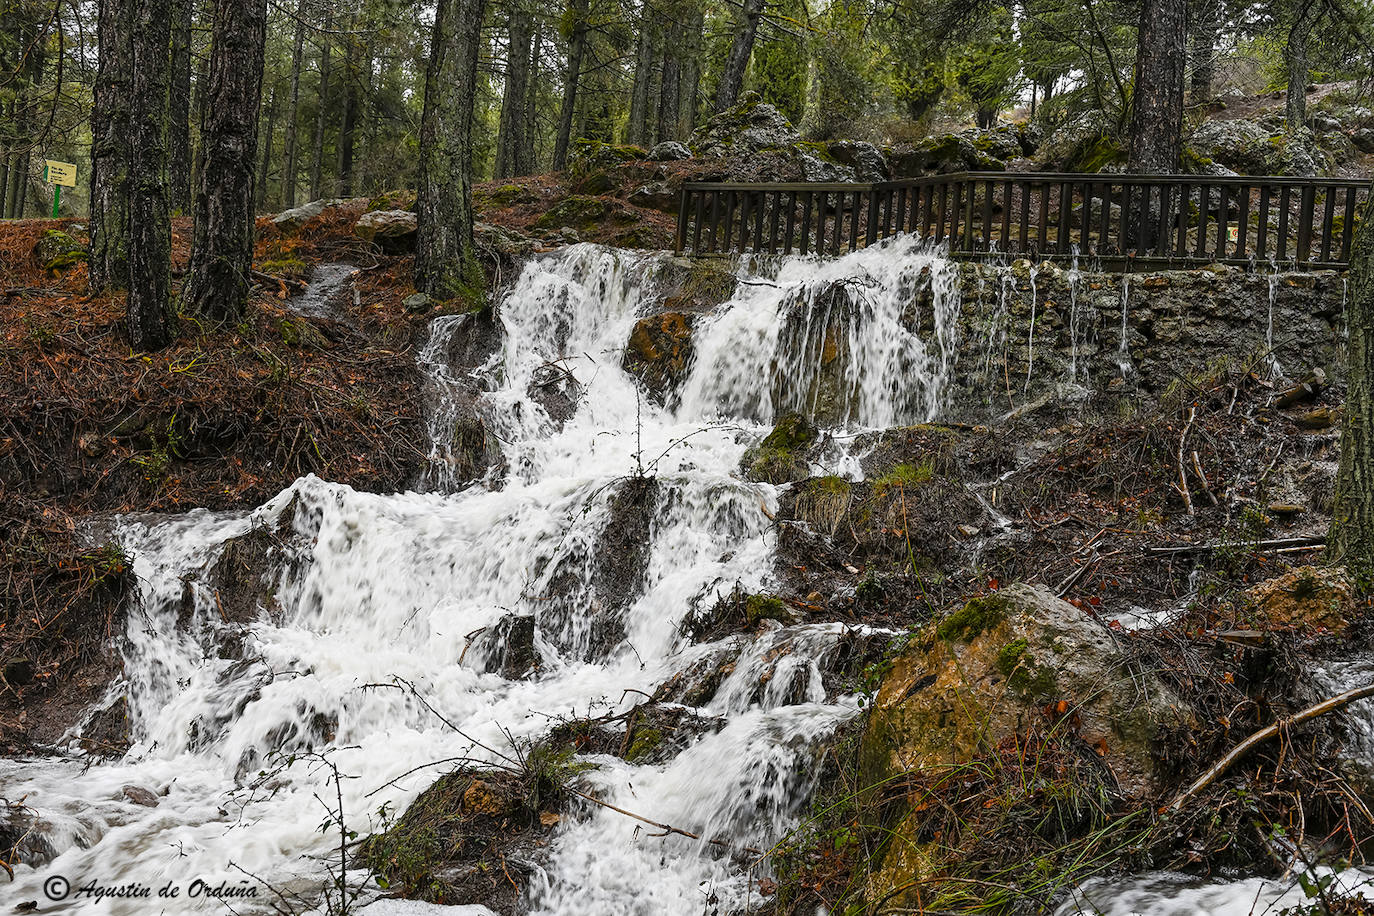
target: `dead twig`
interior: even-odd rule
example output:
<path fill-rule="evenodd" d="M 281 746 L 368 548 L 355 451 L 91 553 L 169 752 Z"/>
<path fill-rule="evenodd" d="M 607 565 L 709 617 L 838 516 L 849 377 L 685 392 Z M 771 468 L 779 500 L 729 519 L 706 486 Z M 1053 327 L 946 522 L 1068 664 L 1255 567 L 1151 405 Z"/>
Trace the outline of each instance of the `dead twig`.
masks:
<path fill-rule="evenodd" d="M 1167 810 L 1176 811 L 1189 799 L 1217 780 L 1253 747 L 1270 739 L 1295 725 L 1340 709 L 1355 701 L 1374 695 L 1374 683 L 1365 686 L 1352 689 L 1301 711 L 1290 717 L 1278 721 L 1252 734 L 1233 749 L 1182 792 L 1167 806 Z"/>

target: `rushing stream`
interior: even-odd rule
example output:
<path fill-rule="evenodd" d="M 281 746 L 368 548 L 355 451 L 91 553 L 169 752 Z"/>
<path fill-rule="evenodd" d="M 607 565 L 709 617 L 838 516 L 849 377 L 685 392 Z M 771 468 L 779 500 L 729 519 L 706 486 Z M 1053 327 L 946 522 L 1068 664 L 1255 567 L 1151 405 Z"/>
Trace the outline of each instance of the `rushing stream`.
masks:
<path fill-rule="evenodd" d="M 125 694 L 135 745 L 122 760 L 92 765 L 75 756 L 0 762 L 0 794 L 35 809 L 55 858 L 40 868 L 19 867 L 5 899 L 38 902 L 40 912 L 105 913 L 202 912 L 218 903 L 188 896 L 190 884 L 317 893 L 337 837 L 328 830 L 335 791 L 318 751 L 341 773 L 343 818 L 360 836 L 380 826 L 378 811 L 400 812 L 457 757 L 497 758 L 544 734 L 558 718 L 627 710 L 666 680 L 713 654 L 735 658 L 733 669 L 701 713 L 723 721 L 668 763 L 639 766 L 608 756 L 586 777 L 594 793 L 612 804 L 703 837 L 650 836 L 642 823 L 600 808 L 560 828 L 528 895 L 532 912 L 555 914 L 692 914 L 744 910 L 765 864 L 751 873 L 707 841 L 764 849 L 794 825 L 816 776 L 816 744 L 859 711 L 857 701 L 824 682 L 825 658 L 844 635 L 840 624 L 805 624 L 695 646 L 678 631 L 691 607 L 735 588 L 766 589 L 771 576 L 777 488 L 741 480 L 740 460 L 783 410 L 814 407 L 818 353 L 830 346 L 844 355 L 841 422 L 851 430 L 913 423 L 939 415 L 951 375 L 959 300 L 956 268 L 902 238 L 825 263 L 799 257 L 750 273 L 731 302 L 703 318 L 696 331 L 696 356 L 672 410 L 650 403 L 620 365 L 625 343 L 654 292 L 658 259 L 581 244 L 528 264 L 498 309 L 502 342 L 478 375 L 481 415 L 500 442 L 506 471 L 458 492 L 452 472 L 432 473 L 426 493 L 370 494 L 308 476 L 254 512 L 124 518 L 118 532 L 133 561 L 140 597 L 124 635 Z M 266 526 L 280 541 L 270 570 L 273 604 L 240 633 L 201 574 L 234 538 Z M 444 354 L 467 318 L 442 318 L 420 359 L 435 388 L 426 447 L 438 467 L 451 451 L 459 378 Z M 1153 890 L 1148 878 L 1110 895 L 1130 902 L 1107 913 L 1246 913 L 1256 897 L 1250 884 L 1213 887 L 1207 908 L 1179 909 L 1177 886 Z M 625 523 L 615 506 L 640 469 L 654 477 L 639 558 L 608 554 L 601 547 Z M 77 889 L 89 882 L 182 887 L 181 899 L 49 902 L 58 879 Z M 500 673 L 501 634 L 516 620 L 533 617 L 538 671 Z M 568 417 L 556 418 L 531 393 L 553 364 L 566 374 L 575 404 Z M 236 913 L 267 911 L 271 898 L 233 899 Z M 127 785 L 153 793 L 156 807 L 137 805 Z M 916 323 L 903 319 L 913 300 L 927 303 Z"/>

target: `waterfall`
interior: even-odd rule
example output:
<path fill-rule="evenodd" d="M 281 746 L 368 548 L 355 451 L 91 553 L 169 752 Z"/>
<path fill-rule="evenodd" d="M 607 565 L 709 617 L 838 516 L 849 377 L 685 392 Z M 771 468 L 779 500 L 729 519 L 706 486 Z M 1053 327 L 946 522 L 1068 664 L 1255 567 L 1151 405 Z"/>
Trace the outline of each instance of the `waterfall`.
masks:
<path fill-rule="evenodd" d="M 1032 377 L 1034 361 L 1034 337 L 1037 308 L 1037 278 L 1038 272 L 1036 267 L 1032 266 L 1029 272 L 1030 291 L 1031 297 L 1027 341 L 1027 372 L 1024 390 L 1028 391 Z"/>
<path fill-rule="evenodd" d="M 751 877 L 706 841 L 766 848 L 794 824 L 818 771 L 816 744 L 857 713 L 858 703 L 824 682 L 823 661 L 844 636 L 838 624 L 799 625 L 693 646 L 679 630 L 688 609 L 740 587 L 757 592 L 773 585 L 775 487 L 741 480 L 740 459 L 785 409 L 816 408 L 833 428 L 888 427 L 938 416 L 952 372 L 959 305 L 957 268 L 910 239 L 899 239 L 831 261 L 789 257 L 769 270 L 742 270 L 738 293 L 698 325 L 695 357 L 674 410 L 648 403 L 620 363 L 632 326 L 648 307 L 661 258 L 580 245 L 529 262 L 490 318 L 439 317 L 417 359 L 428 380 L 426 492 L 371 494 L 309 476 L 254 511 L 122 518 L 117 530 L 139 584 L 121 643 L 126 673 L 109 698 L 126 697 L 134 745 L 121 760 L 90 765 L 76 757 L 0 762 L 0 793 L 34 808 L 56 857 L 45 866 L 18 866 L 8 899 L 44 901 L 43 884 L 57 877 L 162 885 L 191 879 L 318 893 L 334 838 L 321 832 L 326 775 L 306 752 L 325 752 L 341 774 L 343 818 L 361 836 L 380 827 L 379 810 L 399 812 L 445 769 L 430 762 L 504 754 L 547 733 L 552 718 L 620 711 L 708 656 L 734 661 L 704 713 L 725 722 L 664 765 L 639 765 L 600 756 L 588 780 L 609 803 L 700 834 L 702 841 L 645 835 L 640 824 L 605 808 L 558 828 L 528 900 L 537 913 L 698 913 L 710 893 L 729 904 L 748 897 Z M 503 474 L 466 483 L 459 408 L 472 408 L 498 445 Z M 216 578 L 221 562 L 247 579 L 261 609 L 240 617 L 226 612 Z M 510 633 L 533 623 L 533 671 L 508 669 Z M 107 899 L 80 912 L 144 912 L 147 908 Z M 124 786 L 151 790 L 157 807 L 134 805 Z M 266 912 L 266 891 L 255 901 L 235 901 L 238 913 Z M 452 368 L 458 352 L 484 355 L 462 373 Z M 239 552 L 247 542 L 261 547 L 250 569 Z"/>

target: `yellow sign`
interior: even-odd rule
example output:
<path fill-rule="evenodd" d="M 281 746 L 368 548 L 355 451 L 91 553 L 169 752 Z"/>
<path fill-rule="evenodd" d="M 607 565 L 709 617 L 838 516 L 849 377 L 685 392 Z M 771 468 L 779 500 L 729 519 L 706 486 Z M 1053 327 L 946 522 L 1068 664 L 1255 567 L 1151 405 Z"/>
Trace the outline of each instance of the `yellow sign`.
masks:
<path fill-rule="evenodd" d="M 48 182 L 59 186 L 72 187 L 76 186 L 77 167 L 75 164 L 49 160 L 45 160 L 45 168 Z"/>

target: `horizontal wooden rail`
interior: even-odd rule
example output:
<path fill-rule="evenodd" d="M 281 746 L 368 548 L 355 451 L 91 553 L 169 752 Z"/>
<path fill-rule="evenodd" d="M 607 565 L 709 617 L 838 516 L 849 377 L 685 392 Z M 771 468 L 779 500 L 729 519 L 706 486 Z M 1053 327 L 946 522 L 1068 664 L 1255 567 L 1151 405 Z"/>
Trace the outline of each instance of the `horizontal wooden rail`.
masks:
<path fill-rule="evenodd" d="M 1066 260 L 1074 257 L 1128 267 L 1212 263 L 1341 269 L 1348 266 L 1354 229 L 1370 186 L 1364 180 L 1281 177 L 972 172 L 878 183 L 683 183 L 675 245 L 678 252 L 706 256 L 758 253 L 840 254 L 903 232 L 946 245 L 951 256 L 962 259 L 1017 257 Z"/>

